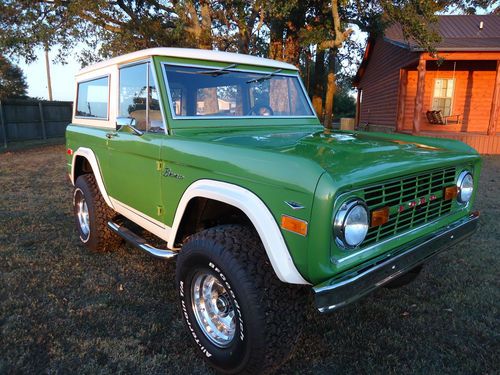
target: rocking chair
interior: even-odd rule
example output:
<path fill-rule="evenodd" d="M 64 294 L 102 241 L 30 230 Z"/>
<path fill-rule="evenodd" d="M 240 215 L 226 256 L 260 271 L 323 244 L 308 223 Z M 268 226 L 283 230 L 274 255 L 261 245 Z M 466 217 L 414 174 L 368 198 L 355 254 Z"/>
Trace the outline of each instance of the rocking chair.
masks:
<path fill-rule="evenodd" d="M 442 111 L 440 110 L 430 110 L 426 112 L 426 115 L 427 119 L 430 124 L 441 125 L 456 124 L 460 124 L 461 122 L 461 114 L 455 115 L 443 116 Z"/>

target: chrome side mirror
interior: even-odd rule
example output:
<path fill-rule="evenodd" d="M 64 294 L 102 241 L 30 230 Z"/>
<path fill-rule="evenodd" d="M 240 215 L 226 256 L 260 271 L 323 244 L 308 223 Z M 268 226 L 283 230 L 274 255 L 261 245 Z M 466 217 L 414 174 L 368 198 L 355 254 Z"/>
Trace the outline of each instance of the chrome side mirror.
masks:
<path fill-rule="evenodd" d="M 117 117 L 116 120 L 116 131 L 119 131 L 121 128 L 126 127 L 130 129 L 135 134 L 139 136 L 141 136 L 145 133 L 136 128 L 137 122 L 135 118 L 131 117 Z"/>

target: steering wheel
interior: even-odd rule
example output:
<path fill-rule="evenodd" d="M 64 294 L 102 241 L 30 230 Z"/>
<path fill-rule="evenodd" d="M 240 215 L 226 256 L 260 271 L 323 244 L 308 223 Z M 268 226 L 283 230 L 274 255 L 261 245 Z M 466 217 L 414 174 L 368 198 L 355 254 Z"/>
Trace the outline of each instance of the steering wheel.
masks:
<path fill-rule="evenodd" d="M 251 108 L 247 115 L 251 115 L 254 114 L 260 116 L 273 116 L 274 112 L 270 106 L 262 104 L 257 104 Z"/>

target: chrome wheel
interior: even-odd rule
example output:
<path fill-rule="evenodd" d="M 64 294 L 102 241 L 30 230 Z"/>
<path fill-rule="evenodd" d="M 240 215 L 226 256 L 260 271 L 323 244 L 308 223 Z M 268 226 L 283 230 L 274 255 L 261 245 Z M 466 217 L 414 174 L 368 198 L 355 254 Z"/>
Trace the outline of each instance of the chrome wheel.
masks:
<path fill-rule="evenodd" d="M 90 232 L 90 227 L 89 214 L 88 207 L 83 194 L 81 190 L 77 190 L 75 193 L 75 199 L 76 213 L 80 229 L 85 240 L 88 239 Z"/>
<path fill-rule="evenodd" d="M 210 273 L 198 272 L 194 277 L 191 286 L 191 298 L 194 314 L 198 324 L 205 336 L 215 345 L 221 347 L 228 347 L 235 335 L 236 326 L 235 321 L 235 313 L 234 304 L 230 298 L 227 291 L 219 280 Z"/>

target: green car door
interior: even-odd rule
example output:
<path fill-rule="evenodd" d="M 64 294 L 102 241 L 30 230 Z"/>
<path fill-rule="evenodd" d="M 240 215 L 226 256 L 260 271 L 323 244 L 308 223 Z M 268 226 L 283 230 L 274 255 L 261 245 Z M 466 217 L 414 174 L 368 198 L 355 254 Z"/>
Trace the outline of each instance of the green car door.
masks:
<path fill-rule="evenodd" d="M 160 111 L 156 88 L 151 72 L 150 62 L 145 62 L 132 65 L 128 65 L 120 69 L 119 96 L 119 116 L 118 121 L 121 123 L 134 121 L 134 126 L 123 126 L 115 132 L 109 133 L 108 147 L 109 173 L 108 187 L 110 196 L 121 205 L 142 216 L 146 215 L 150 218 L 161 221 L 163 216 L 160 185 L 161 167 L 159 163 L 161 146 L 165 138 L 165 128 Z"/>

